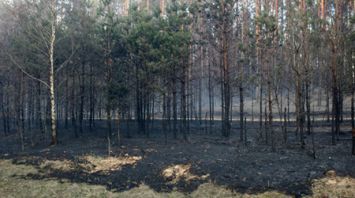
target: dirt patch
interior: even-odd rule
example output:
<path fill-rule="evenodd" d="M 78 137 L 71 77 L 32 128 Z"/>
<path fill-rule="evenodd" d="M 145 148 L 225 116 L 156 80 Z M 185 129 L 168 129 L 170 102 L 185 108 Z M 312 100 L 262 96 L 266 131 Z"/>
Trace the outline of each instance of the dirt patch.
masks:
<path fill-rule="evenodd" d="M 200 176 L 192 174 L 190 170 L 191 168 L 191 164 L 179 164 L 177 165 L 173 165 L 166 168 L 162 171 L 162 174 L 165 179 L 166 180 L 173 184 L 177 183 L 182 180 L 187 181 L 187 182 L 193 180 L 204 180 L 208 178 L 209 176 L 209 174 L 204 175 Z"/>
<path fill-rule="evenodd" d="M 104 157 L 89 155 L 85 155 L 87 156 L 82 157 L 81 163 L 79 163 L 79 166 L 86 171 L 90 173 L 93 173 L 103 171 L 103 172 L 120 170 L 123 166 L 127 165 L 131 165 L 134 166 L 138 161 L 142 159 L 142 157 L 138 156 L 134 156 L 114 157 Z"/>

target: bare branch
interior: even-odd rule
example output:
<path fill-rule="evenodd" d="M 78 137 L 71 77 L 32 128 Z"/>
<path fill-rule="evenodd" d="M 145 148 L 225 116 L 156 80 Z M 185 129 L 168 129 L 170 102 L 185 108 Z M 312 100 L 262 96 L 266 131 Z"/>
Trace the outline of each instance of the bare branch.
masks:
<path fill-rule="evenodd" d="M 76 49 L 74 50 L 72 50 L 72 52 L 70 56 L 69 55 L 68 59 L 63 62 L 55 71 L 55 73 L 59 72 L 63 67 L 65 67 L 72 58 L 76 52 L 78 50 Z"/>
<path fill-rule="evenodd" d="M 11 54 L 7 53 L 8 56 L 14 65 L 18 67 L 22 72 L 32 79 L 37 81 L 43 84 L 48 88 L 49 88 L 49 85 L 44 81 L 38 78 L 37 78 L 26 71 L 24 69 L 20 64 L 15 61 Z"/>

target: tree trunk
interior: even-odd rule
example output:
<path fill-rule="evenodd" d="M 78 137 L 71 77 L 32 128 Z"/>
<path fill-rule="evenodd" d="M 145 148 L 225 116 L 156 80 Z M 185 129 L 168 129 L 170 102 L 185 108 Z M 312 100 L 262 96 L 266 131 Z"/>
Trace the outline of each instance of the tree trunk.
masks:
<path fill-rule="evenodd" d="M 224 109 L 223 122 L 222 130 L 223 132 L 223 136 L 225 137 L 229 137 L 230 135 L 230 127 L 231 129 L 230 122 L 229 114 L 230 112 L 230 101 L 231 97 L 230 92 L 229 70 L 228 59 L 228 52 L 227 41 L 225 37 L 224 36 L 223 43 L 223 68 L 223 80 L 224 104 L 222 108 Z"/>
<path fill-rule="evenodd" d="M 260 59 L 260 24 L 258 23 L 256 23 L 256 46 L 256 62 L 257 66 L 259 69 L 259 92 L 260 90 L 259 97 L 259 135 L 262 140 L 262 132 L 263 114 L 262 93 L 263 95 L 262 78 L 262 67 Z M 256 0 L 255 13 L 256 14 L 255 16 L 257 20 L 260 16 L 261 6 L 260 0 Z"/>
<path fill-rule="evenodd" d="M 290 92 L 289 94 L 290 90 L 288 88 L 287 95 L 287 122 L 289 126 L 290 124 Z"/>
<path fill-rule="evenodd" d="M 90 108 L 89 123 L 90 131 L 92 131 L 92 130 L 95 125 L 95 98 L 94 100 L 95 90 L 94 79 L 93 74 L 94 76 L 93 69 L 93 64 L 90 64 L 90 94 L 89 98 Z"/>
<path fill-rule="evenodd" d="M 117 110 L 117 137 L 118 145 L 121 145 L 122 143 L 121 139 L 120 124 L 121 121 L 120 118 L 121 120 L 120 116 L 120 112 L 121 111 Z"/>
<path fill-rule="evenodd" d="M 50 109 L 51 129 L 51 145 L 56 145 L 57 143 L 57 137 L 56 118 L 56 110 L 55 91 L 55 87 L 54 82 L 55 84 L 54 73 L 54 50 L 56 31 L 56 27 L 55 22 L 56 24 L 55 3 L 57 1 L 52 1 L 51 6 L 51 15 L 52 13 L 51 29 L 50 45 L 49 54 L 49 68 L 49 82 L 50 102 Z"/>
<path fill-rule="evenodd" d="M 166 99 L 166 95 L 164 92 L 163 97 L 163 107 L 162 122 L 162 127 L 164 135 L 164 141 L 166 145 L 167 143 L 167 122 L 166 124 L 167 116 L 167 109 L 168 107 Z"/>
<path fill-rule="evenodd" d="M 331 47 L 332 53 L 331 64 L 332 86 L 332 90 L 333 94 L 332 98 L 333 108 L 333 122 L 335 129 L 332 130 L 332 144 L 335 145 L 335 137 L 339 135 L 340 115 L 340 103 L 339 99 L 340 95 L 340 89 L 338 85 L 338 61 L 339 57 L 338 56 L 339 50 L 341 50 L 339 46 L 340 44 L 340 38 L 337 37 L 332 40 L 331 41 Z M 334 31 L 339 34 L 341 33 L 340 22 L 341 24 L 341 16 L 340 12 L 341 2 L 337 1 L 335 1 L 335 18 Z"/>
<path fill-rule="evenodd" d="M 329 91 L 330 90 L 326 89 L 326 112 L 325 112 L 327 117 L 327 121 L 329 124 L 330 120 L 330 106 L 329 99 L 330 101 Z"/>
<path fill-rule="evenodd" d="M 312 140 L 312 144 L 313 158 L 316 159 L 316 153 L 315 144 L 315 140 L 314 135 L 315 137 L 314 130 L 314 126 L 311 127 Z M 313 126 L 315 122 L 314 121 L 314 115 L 313 118 Z"/>
<path fill-rule="evenodd" d="M 135 67 L 135 78 L 136 82 L 135 84 L 135 88 L 136 96 L 135 94 L 136 106 L 136 113 L 135 118 L 137 122 L 139 128 L 138 133 L 139 135 L 142 131 L 141 130 L 141 99 L 140 88 L 140 84 L 138 72 L 138 63 Z"/>
<path fill-rule="evenodd" d="M 106 83 L 107 89 L 107 102 L 106 106 L 107 124 L 108 128 L 107 133 L 107 142 L 108 154 L 110 157 L 111 151 L 111 144 L 112 126 L 112 121 L 111 123 L 112 117 L 111 113 L 112 109 L 112 103 L 111 92 L 112 76 L 112 62 L 111 58 L 108 57 L 106 62 L 107 70 L 107 85 Z"/>
<path fill-rule="evenodd" d="M 351 100 L 351 120 L 352 128 L 355 128 L 355 125 L 354 114 L 355 116 L 354 111 L 355 107 L 354 106 L 354 91 L 352 91 Z M 353 88 L 352 88 L 353 90 L 355 89 Z"/>
<path fill-rule="evenodd" d="M 283 127 L 284 131 L 284 142 L 286 145 L 288 137 L 287 136 L 287 110 L 285 107 L 284 112 L 284 125 L 283 123 L 284 129 Z"/>
<path fill-rule="evenodd" d="M 244 102 L 243 89 L 242 85 L 243 86 L 242 82 L 240 82 L 239 88 L 240 96 L 240 142 L 243 142 L 243 137 L 244 135 L 243 136 L 244 126 Z"/>
<path fill-rule="evenodd" d="M 68 124 L 69 110 L 69 99 L 70 101 L 69 96 L 69 71 L 70 70 L 66 69 L 66 73 L 65 88 L 65 104 L 64 109 L 65 113 L 64 117 L 65 121 L 65 126 L 66 130 L 68 128 Z"/>
<path fill-rule="evenodd" d="M 263 132 L 262 134 L 263 124 L 263 98 L 262 100 L 263 90 L 262 84 L 261 73 L 260 76 L 260 86 L 259 101 L 259 129 L 260 137 L 262 140 L 262 136 Z"/>
<path fill-rule="evenodd" d="M 309 136 L 311 133 L 311 113 L 310 100 L 311 102 L 310 94 L 309 85 L 310 87 L 309 82 L 309 80 L 307 79 L 305 83 L 306 83 L 306 88 L 305 92 L 306 96 L 306 103 L 307 125 L 307 132 Z"/>
<path fill-rule="evenodd" d="M 41 94 L 42 96 L 41 87 L 41 83 L 39 82 L 37 82 L 37 92 L 36 107 L 36 111 L 37 127 L 39 127 L 41 135 L 41 138 L 43 142 L 45 138 L 45 130 L 43 125 L 42 112 L 42 107 L 41 109 L 42 103 L 42 99 Z M 38 77 L 39 79 L 39 76 Z"/>
<path fill-rule="evenodd" d="M 151 116 L 151 130 L 154 130 L 155 124 L 154 126 L 155 116 L 155 95 L 154 93 L 152 97 L 152 101 Z"/>
<path fill-rule="evenodd" d="M 167 128 L 169 129 L 167 129 L 169 132 L 170 133 L 172 128 L 171 123 L 171 94 L 172 93 L 168 92 L 166 105 L 167 107 L 166 106 L 167 120 L 167 126 L 168 124 Z"/>
<path fill-rule="evenodd" d="M 183 68 L 181 80 L 181 109 L 182 127 L 182 132 L 183 138 L 186 142 L 187 140 L 187 135 L 186 131 L 187 125 L 186 121 L 187 117 L 186 112 L 187 107 L 186 102 L 187 98 L 186 93 L 186 82 L 188 79 L 187 74 L 187 70 L 185 62 L 183 60 L 183 64 L 182 66 Z M 202 93 L 201 94 L 202 96 Z M 201 120 L 200 121 L 201 123 Z"/>
<path fill-rule="evenodd" d="M 79 130 L 82 135 L 83 131 L 83 127 L 84 111 L 85 87 L 85 61 L 81 63 L 81 73 L 79 78 L 80 86 L 80 99 L 79 116 Z"/>
<path fill-rule="evenodd" d="M 355 128 L 355 105 L 354 107 L 355 98 L 354 93 L 355 95 L 355 50 L 353 50 L 352 55 L 352 82 L 351 99 L 351 118 L 352 128 Z M 353 4 L 355 10 L 355 3 L 354 5 Z"/>
<path fill-rule="evenodd" d="M 203 49 L 201 46 L 200 51 L 200 69 L 198 83 L 198 104 L 199 124 L 201 128 L 202 122 L 202 83 L 203 73 L 202 75 L 203 69 L 203 63 L 204 65 L 203 57 L 204 59 L 203 54 Z"/>
<path fill-rule="evenodd" d="M 231 124 L 230 123 L 230 112 L 231 98 L 230 83 L 230 79 L 229 74 L 230 74 L 228 57 L 229 47 L 228 39 L 229 33 L 228 29 L 229 29 L 227 22 L 227 19 L 224 19 L 221 25 L 222 29 L 221 38 L 220 37 L 221 45 L 221 56 L 220 56 L 222 60 L 222 87 L 223 103 L 222 107 L 223 111 L 222 128 L 222 133 L 224 137 L 229 137 L 230 135 Z M 225 16 L 226 8 L 225 10 L 226 4 L 224 1 L 221 3 L 221 7 L 220 9 L 222 13 L 222 16 L 226 17 Z"/>
<path fill-rule="evenodd" d="M 160 6 L 160 12 L 161 16 L 165 16 L 165 6 L 166 8 L 165 4 L 165 0 L 159 0 L 159 6 L 160 4 L 159 8 Z"/>
<path fill-rule="evenodd" d="M 150 96 L 146 96 L 148 95 L 146 92 L 145 96 L 144 105 L 144 116 L 143 120 L 145 121 L 145 131 L 144 129 L 146 137 L 149 138 L 150 136 L 150 125 L 151 121 L 150 108 Z"/>
<path fill-rule="evenodd" d="M 269 130 L 268 126 L 269 128 L 268 119 L 267 108 L 267 104 L 265 104 L 264 107 L 264 124 L 265 138 L 265 142 L 268 146 L 269 142 Z"/>
<path fill-rule="evenodd" d="M 112 121 L 111 114 L 111 101 L 112 100 L 108 99 L 106 107 L 107 121 L 108 130 L 107 131 L 107 142 L 108 154 L 110 157 L 111 153 L 111 138 L 112 130 L 112 126 L 111 119 Z"/>
<path fill-rule="evenodd" d="M 172 101 L 173 105 L 173 135 L 174 139 L 177 139 L 177 95 L 176 91 L 177 93 L 176 81 L 174 76 L 173 83 L 173 103 Z"/>
<path fill-rule="evenodd" d="M 304 99 L 303 92 L 304 94 L 303 85 L 301 82 L 301 88 L 302 86 L 300 93 L 300 98 L 299 102 L 300 102 L 299 106 L 300 110 L 298 111 L 300 111 L 299 116 L 300 114 L 299 121 L 300 137 L 301 148 L 305 149 L 305 144 L 304 127 L 305 120 L 304 103 Z"/>
<path fill-rule="evenodd" d="M 7 136 L 7 128 L 6 123 L 7 125 L 6 115 L 5 104 L 4 104 L 6 100 L 5 97 L 6 97 L 5 94 L 4 85 L 2 84 L 0 84 L 1 86 L 0 96 L 1 108 L 2 121 L 4 133 L 5 136 Z"/>
<path fill-rule="evenodd" d="M 24 109 L 23 102 L 24 100 L 23 95 L 24 97 L 23 84 L 23 73 L 21 72 L 19 72 L 18 77 L 18 94 L 16 97 L 16 122 L 17 134 L 18 132 L 21 147 L 21 151 L 24 151 L 24 112 L 23 114 Z"/>
<path fill-rule="evenodd" d="M 30 139 L 32 148 L 34 146 L 33 131 L 33 126 L 32 126 L 34 122 L 33 123 L 34 113 L 34 103 L 33 86 L 31 81 L 29 82 L 28 83 L 28 89 L 30 90 L 28 94 L 28 102 L 27 117 L 27 121 L 28 125 L 27 127 L 30 134 Z"/>
<path fill-rule="evenodd" d="M 72 75 L 72 79 L 71 96 L 71 121 L 74 132 L 75 138 L 78 138 L 79 136 L 77 128 L 76 117 L 76 97 L 75 93 L 76 81 L 75 70 L 73 69 Z"/>
<path fill-rule="evenodd" d="M 9 97 L 6 97 L 6 103 L 5 101 L 6 109 L 6 119 L 7 125 L 6 123 L 7 131 L 6 129 L 7 133 L 10 133 L 11 126 L 10 117 L 11 117 L 10 114 L 10 104 Z M 10 81 L 7 82 L 7 87 L 11 86 L 10 85 Z"/>
<path fill-rule="evenodd" d="M 271 79 L 269 79 L 268 82 L 268 106 L 269 110 L 268 115 L 269 118 L 268 119 L 269 123 L 268 121 L 268 130 L 271 131 L 271 146 L 273 151 L 275 150 L 274 139 L 273 121 L 272 108 L 272 104 L 271 87 Z M 269 78 L 271 78 L 270 76 Z"/>
<path fill-rule="evenodd" d="M 244 118 L 244 143 L 247 147 L 247 126 L 246 128 L 247 122 L 247 118 Z"/>
<path fill-rule="evenodd" d="M 214 95 L 212 83 L 211 65 L 209 62 L 208 64 L 208 83 L 209 99 L 209 133 L 213 132 L 212 131 L 212 127 L 214 118 L 214 101 L 213 99 Z"/>

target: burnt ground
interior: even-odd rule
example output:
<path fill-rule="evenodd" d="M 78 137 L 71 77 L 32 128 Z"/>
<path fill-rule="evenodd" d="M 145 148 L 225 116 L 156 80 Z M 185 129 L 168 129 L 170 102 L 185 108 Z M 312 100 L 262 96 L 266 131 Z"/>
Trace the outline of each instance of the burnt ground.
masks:
<path fill-rule="evenodd" d="M 343 123 L 342 132 L 336 145 L 331 145 L 331 138 L 330 127 L 325 123 L 317 123 L 314 132 L 316 159 L 313 158 L 311 136 L 306 134 L 306 148 L 302 149 L 296 136 L 294 127 L 288 127 L 288 144 L 283 143 L 283 135 L 279 127 L 274 127 L 276 149 L 272 151 L 271 146 L 258 136 L 257 124 L 248 123 L 248 140 L 246 144 L 239 142 L 239 132 L 238 125 L 234 123 L 232 129 L 232 137 L 228 139 L 220 137 L 220 123 L 216 122 L 210 132 L 206 131 L 207 126 L 203 123 L 200 129 L 198 122 L 192 124 L 188 142 L 181 140 L 181 134 L 175 141 L 169 133 L 166 144 L 158 122 L 154 123 L 148 139 L 142 134 L 138 134 L 133 122 L 130 127 L 132 138 L 123 137 L 121 146 L 114 144 L 111 156 L 137 156 L 142 157 L 134 164 L 123 165 L 121 168 L 102 171 L 89 172 L 79 167 L 67 170 L 48 167 L 49 171 L 43 171 L 43 162 L 49 160 L 69 161 L 74 164 L 87 163 L 82 161 L 82 156 L 89 155 L 103 157 L 107 157 L 106 133 L 103 121 L 97 124 L 96 129 L 91 132 L 87 130 L 78 138 L 74 138 L 73 131 L 62 128 L 59 131 L 59 146 L 48 146 L 44 143 L 39 143 L 33 146 L 27 145 L 24 152 L 20 152 L 18 137 L 15 133 L 6 137 L 0 136 L 0 158 L 10 160 L 14 164 L 28 164 L 42 170 L 39 174 L 28 174 L 25 179 L 41 180 L 50 178 L 60 180 L 65 179 L 71 182 L 101 185 L 112 191 L 122 192 L 138 186 L 143 183 L 158 192 L 164 192 L 179 191 L 187 194 L 193 192 L 202 184 L 208 182 L 230 189 L 237 192 L 252 194 L 274 190 L 290 195 L 312 195 L 312 180 L 323 177 L 328 170 L 335 170 L 337 175 L 355 178 L 355 156 L 351 156 L 351 135 L 349 123 Z M 189 165 L 188 172 L 182 172 L 181 179 L 177 172 L 167 177 L 163 172 L 169 167 L 174 167 L 179 165 Z M 122 124 L 121 132 L 125 137 L 127 125 Z"/>

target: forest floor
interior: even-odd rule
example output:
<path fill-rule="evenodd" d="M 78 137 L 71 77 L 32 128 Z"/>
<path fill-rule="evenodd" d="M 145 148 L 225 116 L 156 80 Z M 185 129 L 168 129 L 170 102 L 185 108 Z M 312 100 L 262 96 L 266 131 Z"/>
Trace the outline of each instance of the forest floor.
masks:
<path fill-rule="evenodd" d="M 112 154 L 108 157 L 104 129 L 98 129 L 94 132 L 84 132 L 79 139 L 74 139 L 71 132 L 60 135 L 60 144 L 56 146 L 49 146 L 38 144 L 33 147 L 27 146 L 24 152 L 19 152 L 18 139 L 16 133 L 6 137 L 0 136 L 0 197 L 355 197 L 355 156 L 351 155 L 350 127 L 343 127 L 340 139 L 335 146 L 331 144 L 331 136 L 329 127 L 319 127 L 315 129 L 315 141 L 316 159 L 313 158 L 311 136 L 306 136 L 306 148 L 302 150 L 294 132 L 290 130 L 287 145 L 282 142 L 282 133 L 275 128 L 275 136 L 276 148 L 272 151 L 271 146 L 262 141 L 257 141 L 258 134 L 256 129 L 249 129 L 247 145 L 238 141 L 238 128 L 233 128 L 233 137 L 224 140 L 217 132 L 213 134 L 206 134 L 204 130 L 200 130 L 196 127 L 191 130 L 188 142 L 180 140 L 174 140 L 169 136 L 166 145 L 162 133 L 152 130 L 150 138 L 145 138 L 135 134 L 133 138 L 123 138 L 121 146 L 113 145 Z"/>

